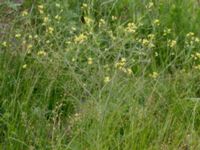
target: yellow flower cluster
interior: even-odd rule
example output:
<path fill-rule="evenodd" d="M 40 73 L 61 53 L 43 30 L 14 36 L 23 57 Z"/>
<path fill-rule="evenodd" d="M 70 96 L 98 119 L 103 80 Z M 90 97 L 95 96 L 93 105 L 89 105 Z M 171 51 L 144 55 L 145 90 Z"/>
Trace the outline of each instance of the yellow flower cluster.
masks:
<path fill-rule="evenodd" d="M 56 15 L 54 18 L 59 21 L 60 21 L 61 17 L 62 16 Z"/>
<path fill-rule="evenodd" d="M 164 29 L 163 37 L 164 36 L 169 35 L 171 33 L 171 29 L 167 28 L 168 29 Z"/>
<path fill-rule="evenodd" d="M 127 68 L 126 65 L 126 58 L 121 58 L 121 60 L 115 64 L 115 68 L 116 68 L 124 72 L 124 73 L 128 73 L 126 74 L 130 75 L 132 74 L 132 72 L 131 68 Z"/>
<path fill-rule="evenodd" d="M 109 76 L 106 76 L 104 79 L 104 83 L 107 83 L 111 81 L 109 80 L 111 80 Z"/>
<path fill-rule="evenodd" d="M 131 22 L 133 23 L 128 23 L 126 29 L 125 27 L 125 32 L 130 33 L 135 33 L 137 29 L 137 25 L 136 27 L 135 23 Z"/>
<path fill-rule="evenodd" d="M 154 38 L 155 40 L 155 35 L 153 34 L 149 34 L 148 36 L 148 40 L 147 38 L 141 39 L 139 39 L 139 41 L 142 45 L 144 47 L 150 48 L 154 48 L 155 46 L 153 43 Z"/>
<path fill-rule="evenodd" d="M 89 6 L 85 3 L 83 3 L 81 9 L 87 9 L 88 7 Z"/>
<path fill-rule="evenodd" d="M 112 21 L 118 20 L 117 19 L 117 17 L 115 16 L 113 16 L 111 17 Z"/>
<path fill-rule="evenodd" d="M 45 51 L 41 50 L 42 51 L 38 51 L 37 55 L 40 56 L 46 56 L 47 54 Z"/>
<path fill-rule="evenodd" d="M 86 16 L 85 18 L 84 16 L 85 23 L 89 26 L 93 24 L 94 22 L 95 21 L 91 18 Z"/>
<path fill-rule="evenodd" d="M 200 60 L 200 52 L 196 52 L 196 53 L 191 55 L 194 60 Z"/>
<path fill-rule="evenodd" d="M 24 10 L 24 12 L 23 10 L 21 14 L 23 17 L 28 15 L 28 14 L 27 10 Z"/>
<path fill-rule="evenodd" d="M 18 32 L 15 36 L 16 38 L 20 38 L 21 36 L 20 32 L 19 34 Z"/>
<path fill-rule="evenodd" d="M 167 45 L 169 46 L 167 47 L 173 48 L 177 45 L 177 41 L 175 40 L 168 40 Z"/>
<path fill-rule="evenodd" d="M 44 14 L 44 6 L 42 5 L 38 5 L 38 10 L 40 14 Z"/>
<path fill-rule="evenodd" d="M 87 36 L 86 35 L 82 33 L 83 34 L 81 34 L 77 36 L 75 36 L 74 41 L 75 43 L 79 43 L 80 44 L 87 40 Z"/>
<path fill-rule="evenodd" d="M 52 27 L 48 27 L 46 31 L 47 33 L 52 34 L 53 34 L 54 28 Z"/>
<path fill-rule="evenodd" d="M 91 65 L 93 64 L 93 60 L 90 56 L 88 59 L 88 64 Z"/>
<path fill-rule="evenodd" d="M 154 79 L 155 79 L 160 75 L 156 72 L 154 72 L 149 75 L 149 76 Z"/>
<path fill-rule="evenodd" d="M 153 21 L 153 25 L 158 26 L 160 25 L 160 20 L 158 19 L 156 19 Z"/>
<path fill-rule="evenodd" d="M 186 43 L 185 41 L 186 45 L 187 46 L 191 46 L 195 44 L 193 43 L 199 43 L 200 41 L 200 39 L 198 37 L 197 38 L 193 32 L 188 32 L 190 33 L 186 34 Z"/>
<path fill-rule="evenodd" d="M 27 67 L 27 64 L 25 64 L 21 67 L 24 69 L 28 68 Z"/>
<path fill-rule="evenodd" d="M 99 27 L 101 27 L 105 25 L 106 23 L 104 19 L 100 19 L 99 23 Z"/>

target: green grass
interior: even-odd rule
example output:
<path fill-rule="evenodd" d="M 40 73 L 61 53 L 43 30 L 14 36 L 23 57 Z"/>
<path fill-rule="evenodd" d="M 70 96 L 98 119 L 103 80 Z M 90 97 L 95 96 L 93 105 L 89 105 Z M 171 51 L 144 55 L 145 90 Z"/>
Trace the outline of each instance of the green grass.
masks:
<path fill-rule="evenodd" d="M 200 13 L 198 0 L 156 0 L 152 1 L 144 0 L 53 0 L 45 1 L 41 0 L 25 1 L 22 5 L 15 5 L 11 2 L 5 1 L 0 4 L 0 126 L 0 149 L 5 150 L 39 149 L 68 150 L 151 150 L 160 149 L 164 150 L 179 149 L 200 149 L 200 103 L 200 50 L 199 27 Z"/>

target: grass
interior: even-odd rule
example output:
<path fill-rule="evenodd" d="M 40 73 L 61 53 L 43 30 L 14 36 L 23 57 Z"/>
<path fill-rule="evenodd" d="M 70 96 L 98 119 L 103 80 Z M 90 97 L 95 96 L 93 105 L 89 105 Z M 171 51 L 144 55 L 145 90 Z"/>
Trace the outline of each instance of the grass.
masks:
<path fill-rule="evenodd" d="M 0 148 L 8 150 L 36 149 L 73 150 L 103 150 L 160 149 L 164 150 L 179 149 L 199 149 L 200 131 L 200 107 L 199 103 L 200 97 L 200 38 L 199 27 L 200 13 L 198 1 L 192 0 L 156 0 L 152 1 L 130 0 L 101 0 L 52 0 L 46 1 L 40 0 L 26 1 L 20 6 L 8 1 L 1 2 L 0 7 L 1 28 L 0 43 Z"/>

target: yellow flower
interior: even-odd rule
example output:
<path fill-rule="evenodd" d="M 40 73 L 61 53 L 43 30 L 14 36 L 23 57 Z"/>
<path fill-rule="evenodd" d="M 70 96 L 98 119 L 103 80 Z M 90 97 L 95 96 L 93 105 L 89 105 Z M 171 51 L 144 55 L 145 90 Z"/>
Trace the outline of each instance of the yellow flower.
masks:
<path fill-rule="evenodd" d="M 44 9 L 43 11 L 44 7 L 43 5 L 38 5 L 38 9 L 40 14 L 43 14 L 44 13 Z"/>
<path fill-rule="evenodd" d="M 127 68 L 127 74 L 130 75 L 133 73 L 131 69 L 129 68 Z"/>
<path fill-rule="evenodd" d="M 20 38 L 21 36 L 21 34 L 19 33 L 15 35 L 16 38 Z"/>
<path fill-rule="evenodd" d="M 197 36 L 195 39 L 195 42 L 199 43 L 200 41 L 200 40 Z"/>
<path fill-rule="evenodd" d="M 5 47 L 7 47 L 7 42 L 5 41 L 1 44 Z"/>
<path fill-rule="evenodd" d="M 49 27 L 47 31 L 49 34 L 53 34 L 54 28 L 53 27 Z"/>
<path fill-rule="evenodd" d="M 44 51 L 42 50 L 38 52 L 37 55 L 40 56 L 46 56 L 48 54 Z"/>
<path fill-rule="evenodd" d="M 168 45 L 170 48 L 174 48 L 177 44 L 177 41 L 175 40 L 168 40 Z"/>
<path fill-rule="evenodd" d="M 143 46 L 147 46 L 149 43 L 150 42 L 146 39 L 143 39 L 142 42 Z"/>
<path fill-rule="evenodd" d="M 194 66 L 194 68 L 200 70 L 200 65 L 196 65 L 198 66 Z"/>
<path fill-rule="evenodd" d="M 21 14 L 23 17 L 28 15 L 28 14 L 27 10 L 24 10 L 24 12 L 23 10 Z"/>
<path fill-rule="evenodd" d="M 153 22 L 154 25 L 159 26 L 160 25 L 160 21 L 157 19 L 156 18 Z"/>
<path fill-rule="evenodd" d="M 111 17 L 113 21 L 117 20 L 117 17 L 115 16 L 113 16 Z"/>
<path fill-rule="evenodd" d="M 89 65 L 93 64 L 93 60 L 90 56 L 88 59 L 88 63 Z"/>
<path fill-rule="evenodd" d="M 56 15 L 55 18 L 56 20 L 60 20 L 62 18 L 58 15 Z"/>
<path fill-rule="evenodd" d="M 27 46 L 27 49 L 31 49 L 33 46 L 34 45 L 30 44 Z"/>
<path fill-rule="evenodd" d="M 136 23 L 131 22 L 133 23 L 128 23 L 127 28 L 126 26 L 125 31 L 131 33 L 135 33 L 137 28 L 138 27 L 134 24 Z"/>
<path fill-rule="evenodd" d="M 104 19 L 100 19 L 99 23 L 99 27 L 100 27 L 106 24 L 106 23 Z"/>
<path fill-rule="evenodd" d="M 80 44 L 87 40 L 87 36 L 82 33 L 83 34 L 81 34 L 77 36 L 75 36 L 74 41 L 75 43 L 79 43 Z"/>
<path fill-rule="evenodd" d="M 85 16 L 87 17 L 84 17 L 86 24 L 89 25 L 93 24 L 93 22 L 94 22 L 92 18 Z"/>
<path fill-rule="evenodd" d="M 121 60 L 115 64 L 115 67 L 119 69 L 121 69 L 125 67 L 126 62 L 126 58 L 121 58 Z"/>
<path fill-rule="evenodd" d="M 192 32 L 190 32 L 186 34 L 186 37 L 190 37 L 194 36 L 194 33 Z"/>
<path fill-rule="evenodd" d="M 89 7 L 88 6 L 86 3 L 83 3 L 81 9 L 85 9 Z"/>
<path fill-rule="evenodd" d="M 27 64 L 25 64 L 21 67 L 24 69 L 28 68 L 27 67 Z"/>
<path fill-rule="evenodd" d="M 160 75 L 156 72 L 154 72 L 148 76 L 150 76 L 150 77 L 155 79 Z"/>
<path fill-rule="evenodd" d="M 171 29 L 167 28 L 169 29 L 164 29 L 164 31 L 163 35 L 166 36 L 166 35 L 171 33 Z"/>
<path fill-rule="evenodd" d="M 44 6 L 42 5 L 38 5 L 38 9 L 44 9 Z"/>
<path fill-rule="evenodd" d="M 104 83 L 106 83 L 110 82 L 110 77 L 108 76 L 107 75 L 104 79 Z"/>
<path fill-rule="evenodd" d="M 50 22 L 49 17 L 45 17 L 43 18 L 44 24 L 45 24 L 49 22 L 49 20 Z"/>

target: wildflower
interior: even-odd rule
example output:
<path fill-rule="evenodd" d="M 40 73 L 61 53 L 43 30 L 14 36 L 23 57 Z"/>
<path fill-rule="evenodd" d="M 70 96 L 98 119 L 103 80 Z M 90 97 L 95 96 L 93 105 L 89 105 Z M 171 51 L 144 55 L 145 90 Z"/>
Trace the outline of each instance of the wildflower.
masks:
<path fill-rule="evenodd" d="M 55 18 L 56 20 L 60 20 L 62 18 L 58 15 L 56 15 Z"/>
<path fill-rule="evenodd" d="M 24 10 L 24 12 L 23 10 L 21 14 L 23 17 L 28 15 L 28 14 L 27 10 Z"/>
<path fill-rule="evenodd" d="M 106 24 L 106 23 L 104 19 L 100 19 L 99 23 L 99 27 L 100 27 Z"/>
<path fill-rule="evenodd" d="M 43 14 L 44 13 L 44 9 L 43 11 L 44 7 L 43 5 L 38 5 L 38 9 L 40 14 Z"/>
<path fill-rule="evenodd" d="M 190 37 L 194 36 L 194 33 L 192 32 L 190 32 L 186 34 L 186 37 Z"/>
<path fill-rule="evenodd" d="M 200 41 L 200 40 L 197 36 L 195 39 L 195 42 L 199 43 Z"/>
<path fill-rule="evenodd" d="M 163 35 L 165 36 L 171 33 L 171 29 L 167 28 L 169 29 L 164 29 L 164 31 Z"/>
<path fill-rule="evenodd" d="M 106 83 L 110 82 L 110 77 L 108 76 L 107 75 L 104 79 L 104 83 Z"/>
<path fill-rule="evenodd" d="M 150 77 L 155 79 L 160 75 L 156 72 L 154 72 L 148 76 L 150 76 Z"/>
<path fill-rule="evenodd" d="M 134 24 L 136 23 L 128 23 L 127 28 L 126 26 L 125 31 L 131 33 L 135 33 L 137 28 L 138 27 Z"/>
<path fill-rule="evenodd" d="M 142 42 L 143 46 L 147 46 L 149 43 L 150 42 L 146 39 L 143 39 Z"/>
<path fill-rule="evenodd" d="M 1 44 L 5 47 L 7 47 L 7 42 L 5 41 Z"/>
<path fill-rule="evenodd" d="M 158 57 L 158 52 L 155 52 L 155 56 Z"/>
<path fill-rule="evenodd" d="M 16 38 L 20 38 L 21 36 L 21 34 L 19 33 L 15 35 Z"/>
<path fill-rule="evenodd" d="M 83 3 L 81 9 L 85 9 L 89 7 L 88 6 L 86 3 Z"/>
<path fill-rule="evenodd" d="M 38 52 L 37 55 L 40 56 L 46 56 L 48 54 L 44 51 L 42 50 Z"/>
<path fill-rule="evenodd" d="M 45 24 L 49 22 L 49 20 L 50 22 L 49 17 L 45 17 L 43 18 L 44 24 Z"/>
<path fill-rule="evenodd" d="M 126 62 L 126 58 L 121 58 L 121 60 L 115 64 L 115 67 L 119 69 L 121 69 L 125 67 Z"/>
<path fill-rule="evenodd" d="M 27 49 L 31 49 L 33 46 L 34 45 L 30 44 L 27 46 Z"/>
<path fill-rule="evenodd" d="M 53 27 L 49 27 L 47 31 L 49 34 L 53 34 L 54 28 Z"/>
<path fill-rule="evenodd" d="M 87 36 L 82 33 L 83 34 L 78 35 L 80 36 L 75 36 L 74 41 L 75 43 L 79 43 L 80 44 L 87 40 Z"/>
<path fill-rule="evenodd" d="M 117 17 L 115 16 L 113 16 L 111 17 L 112 21 L 118 20 L 117 19 Z"/>
<path fill-rule="evenodd" d="M 160 21 L 157 19 L 156 18 L 153 22 L 154 25 L 159 26 L 160 25 Z"/>
<path fill-rule="evenodd" d="M 155 39 L 155 35 L 153 34 L 149 34 L 148 37 L 149 39 L 154 40 Z"/>
<path fill-rule="evenodd" d="M 93 60 L 90 56 L 88 59 L 88 63 L 89 65 L 93 64 Z"/>
<path fill-rule="evenodd" d="M 44 9 L 44 6 L 42 5 L 38 5 L 38 9 Z"/>
<path fill-rule="evenodd" d="M 27 67 L 27 64 L 25 64 L 21 67 L 24 69 L 28 68 Z"/>
<path fill-rule="evenodd" d="M 194 66 L 194 68 L 200 70 L 200 65 L 196 65 L 198 66 Z"/>
<path fill-rule="evenodd" d="M 86 24 L 89 25 L 90 25 L 94 22 L 92 18 L 88 17 L 84 17 L 85 21 Z"/>
<path fill-rule="evenodd" d="M 37 39 L 38 37 L 37 33 L 35 36 L 34 34 L 34 38 Z"/>
<path fill-rule="evenodd" d="M 129 68 L 127 68 L 127 74 L 130 75 L 133 73 L 131 69 Z"/>
<path fill-rule="evenodd" d="M 168 45 L 170 48 L 174 48 L 176 46 L 177 42 L 176 40 L 168 40 Z"/>

